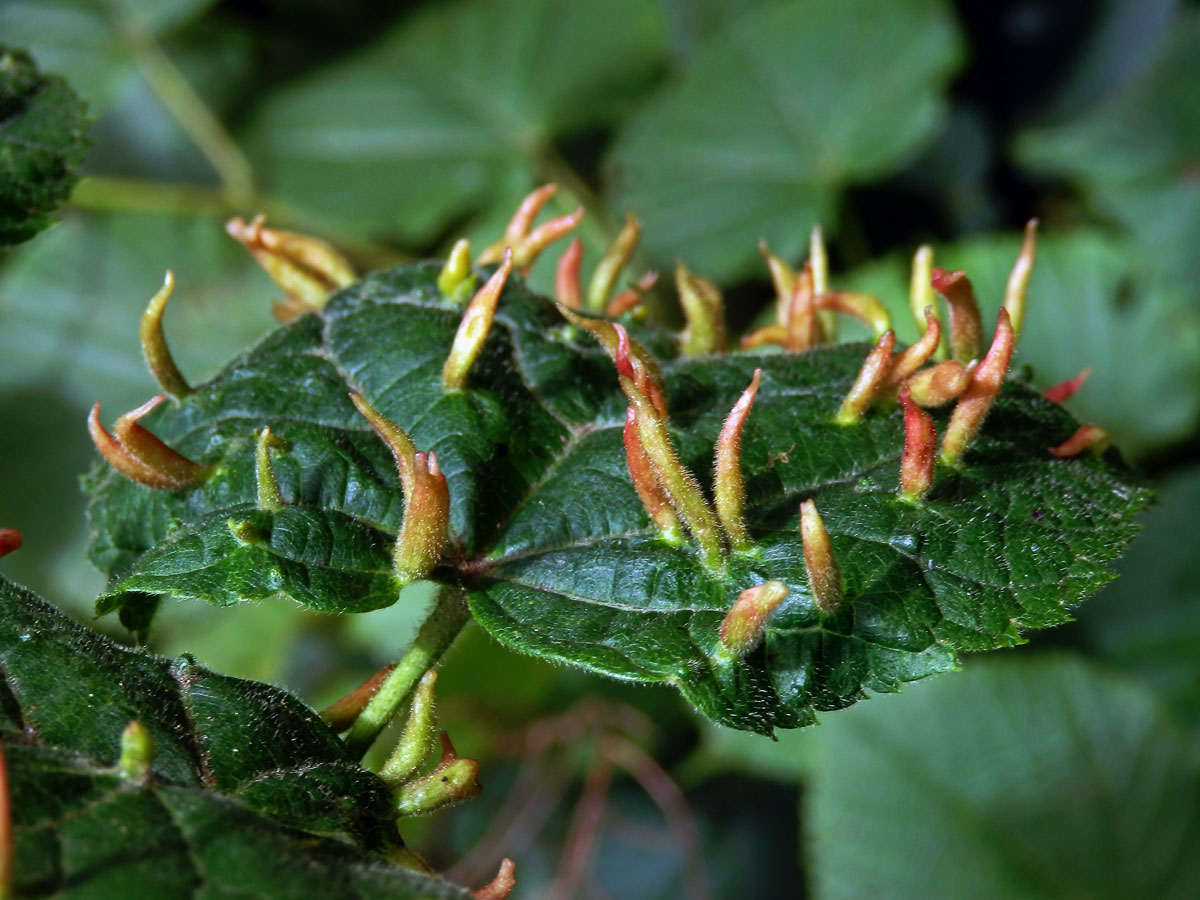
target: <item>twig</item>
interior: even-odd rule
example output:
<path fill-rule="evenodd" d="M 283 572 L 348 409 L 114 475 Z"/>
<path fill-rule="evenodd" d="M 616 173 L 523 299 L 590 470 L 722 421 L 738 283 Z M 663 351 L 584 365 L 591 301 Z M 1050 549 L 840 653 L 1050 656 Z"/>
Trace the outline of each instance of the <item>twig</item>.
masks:
<path fill-rule="evenodd" d="M 711 900 L 711 888 L 700 850 L 700 838 L 694 817 L 685 796 L 668 774 L 652 757 L 630 740 L 606 734 L 601 739 L 601 750 L 608 759 L 629 773 L 662 811 L 684 857 L 683 873 L 686 895 L 694 900 Z"/>
<path fill-rule="evenodd" d="M 612 768 L 607 758 L 598 754 L 589 768 L 581 795 L 576 807 L 566 845 L 561 858 L 558 871 L 546 894 L 547 900 L 567 900 L 574 896 L 587 870 L 603 818 L 612 777 Z"/>
<path fill-rule="evenodd" d="M 448 587 L 441 587 L 435 605 L 422 624 L 412 646 L 397 663 L 395 668 L 379 688 L 346 735 L 345 742 L 350 756 L 361 757 L 395 715 L 426 671 L 434 666 L 453 642 L 470 618 L 462 589 Z"/>

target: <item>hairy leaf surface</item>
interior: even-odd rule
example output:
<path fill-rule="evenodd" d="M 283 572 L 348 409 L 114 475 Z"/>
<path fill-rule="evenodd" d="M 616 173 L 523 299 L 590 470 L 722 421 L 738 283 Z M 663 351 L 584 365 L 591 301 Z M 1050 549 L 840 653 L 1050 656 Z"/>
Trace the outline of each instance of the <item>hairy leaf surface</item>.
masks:
<path fill-rule="evenodd" d="M 62 78 L 42 73 L 27 53 L 0 45 L 0 246 L 19 243 L 32 237 L 51 223 L 53 214 L 67 199 L 79 176 L 78 170 L 88 147 L 86 107 Z"/>
<path fill-rule="evenodd" d="M 256 894 L 301 898 L 336 897 L 461 898 L 469 895 L 447 883 L 393 866 L 376 853 L 398 845 L 391 796 L 380 780 L 348 756 L 343 745 L 313 710 L 278 688 L 215 674 L 184 658 L 169 660 L 118 646 L 70 620 L 32 593 L 0 578 L 0 728 L 9 775 L 15 831 L 17 892 L 21 896 L 128 897 L 131 884 L 142 895 L 165 899 Z M 123 778 L 117 766 L 123 729 L 136 719 L 151 733 L 156 751 L 148 778 Z"/>
<path fill-rule="evenodd" d="M 1078 423 L 1024 382 L 1007 383 L 962 468 L 941 467 L 926 499 L 910 504 L 896 495 L 904 426 L 898 409 L 879 409 L 854 426 L 833 419 L 865 356 L 867 345 L 845 345 L 804 353 L 675 358 L 671 335 L 644 328 L 637 334 L 661 360 L 681 460 L 706 483 L 713 466 L 713 444 L 728 410 L 759 367 L 764 379 L 742 440 L 748 527 L 757 548 L 711 571 L 691 544 L 669 544 L 653 529 L 630 483 L 621 437 L 625 407 L 612 364 L 588 334 L 567 325 L 552 305 L 514 279 L 502 295 L 495 325 L 464 391 L 446 391 L 439 376 L 462 312 L 434 286 L 438 267 L 426 262 L 374 275 L 334 296 L 324 311 L 281 328 L 180 404 L 160 406 L 145 422 L 165 440 L 215 471 L 203 486 L 175 493 L 146 490 L 101 466 L 90 475 L 95 561 L 116 577 L 99 608 L 113 609 L 150 593 L 202 598 L 223 604 L 277 593 L 322 610 L 363 611 L 387 603 L 386 541 L 399 529 L 403 503 L 391 456 L 346 398 L 351 388 L 410 434 L 418 449 L 436 451 L 451 496 L 450 541 L 434 579 L 466 585 L 475 619 L 511 647 L 625 679 L 673 684 L 706 715 L 729 726 L 760 731 L 810 724 L 816 711 L 845 707 L 865 695 L 955 667 L 955 652 L 1017 644 L 1022 630 L 1065 622 L 1070 608 L 1110 578 L 1107 566 L 1133 534 L 1132 517 L 1148 496 L 1114 453 L 1059 461 L 1045 450 L 1067 439 Z M 721 621 L 742 590 L 770 579 L 784 581 L 791 593 L 769 620 L 762 645 L 738 661 L 722 660 L 717 648 Z M 846 600 L 833 616 L 821 614 L 813 600 L 797 528 L 799 503 L 812 497 L 822 513 L 840 565 Z M 255 512 L 254 430 L 266 424 L 289 443 L 274 463 L 287 507 L 280 513 Z M 249 541 L 236 539 L 229 522 L 253 520 Z"/>

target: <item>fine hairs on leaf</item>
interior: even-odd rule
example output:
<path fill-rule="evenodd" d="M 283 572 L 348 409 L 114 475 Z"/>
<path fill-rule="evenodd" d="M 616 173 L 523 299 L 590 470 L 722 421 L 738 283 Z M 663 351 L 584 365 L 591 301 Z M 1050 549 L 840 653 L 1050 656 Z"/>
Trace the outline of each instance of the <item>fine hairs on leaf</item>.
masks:
<path fill-rule="evenodd" d="M 796 303 L 778 304 L 778 319 L 749 350 L 701 350 L 630 309 L 615 321 L 584 314 L 532 293 L 508 262 L 471 271 L 465 244 L 450 264 L 419 262 L 370 275 L 317 301 L 179 401 L 138 411 L 141 442 L 189 462 L 186 485 L 149 473 L 143 481 L 100 462 L 88 476 L 93 560 L 113 578 L 96 607 L 102 614 L 159 594 L 225 605 L 281 597 L 327 612 L 362 612 L 392 604 L 406 581 L 423 576 L 465 595 L 473 620 L 514 649 L 621 679 L 672 684 L 703 714 L 724 725 L 763 733 L 812 723 L 816 714 L 957 666 L 957 653 L 1020 644 L 1023 630 L 1067 622 L 1070 609 L 1111 577 L 1107 567 L 1134 533 L 1132 519 L 1149 494 L 1112 449 L 1071 439 L 1081 425 L 1008 368 L 1016 337 L 1003 308 L 993 330 L 972 324 L 972 360 L 938 363 L 932 340 L 904 353 L 878 300 L 830 287 L 807 307 L 868 318 L 881 335 L 874 345 L 828 343 L 792 353 Z M 783 592 L 733 654 L 721 638 L 724 620 L 744 592 L 771 582 Z M 710 284 L 708 301 L 689 312 L 691 332 L 725 332 L 721 293 Z M 524 236 L 548 190 L 541 189 L 518 211 L 508 231 Z M 946 364 L 962 377 L 940 393 L 915 389 Z M 940 324 L 955 346 L 967 347 L 960 315 Z M 264 465 L 257 446 L 266 428 L 277 442 Z M 383 691 L 397 709 L 416 682 Z M 813 238 L 823 284 L 829 281 L 823 241 Z M 811 292 L 814 279 L 782 276 L 780 282 Z M 933 306 L 925 305 L 918 323 L 939 326 Z M 357 730 L 356 746 L 379 733 Z"/>

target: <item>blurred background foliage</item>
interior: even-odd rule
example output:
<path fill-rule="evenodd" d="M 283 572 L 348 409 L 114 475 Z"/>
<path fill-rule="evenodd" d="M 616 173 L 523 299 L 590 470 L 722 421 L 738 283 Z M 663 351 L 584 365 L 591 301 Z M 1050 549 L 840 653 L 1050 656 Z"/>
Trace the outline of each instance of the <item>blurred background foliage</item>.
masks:
<path fill-rule="evenodd" d="M 1081 622 L 1034 638 L 1034 647 L 965 660 L 965 671 L 826 717 L 822 726 L 769 741 L 704 725 L 666 691 L 616 684 L 507 653 L 476 629 L 465 634 L 442 671 L 442 718 L 463 753 L 481 758 L 487 790 L 479 801 L 422 822 L 411 841 L 456 878 L 484 882 L 502 853 L 518 858 L 522 898 L 859 897 L 1195 897 L 1200 876 L 1200 330 L 1200 5 L 1179 0 L 958 0 L 463 0 L 406 4 L 360 0 L 0 0 L 0 39 L 71 81 L 96 118 L 86 176 L 56 227 L 0 257 L 0 525 L 23 529 L 26 548 L 4 561 L 4 570 L 87 619 L 101 579 L 83 560 L 87 532 L 76 478 L 93 455 L 82 421 L 96 398 L 114 415 L 154 392 L 135 338 L 141 310 L 170 266 L 179 284 L 166 325 L 182 369 L 195 381 L 270 327 L 274 287 L 222 230 L 224 217 L 266 212 L 271 222 L 331 239 L 365 269 L 441 253 L 461 234 L 485 246 L 532 185 L 557 181 L 556 212 L 587 205 L 583 237 L 593 261 L 630 208 L 646 225 L 641 264 L 667 271 L 677 257 L 723 285 L 734 323 L 750 323 L 771 295 L 757 240 L 796 262 L 814 222 L 825 226 L 839 283 L 879 293 L 908 341 L 907 264 L 917 243 L 935 242 L 938 264 L 967 269 L 988 313 L 996 310 L 1025 219 L 1038 215 L 1043 231 L 1020 359 L 1044 386 L 1094 367 L 1072 410 L 1104 426 L 1158 485 L 1161 497 L 1114 583 L 1080 611 Z M 153 645 L 235 674 L 287 684 L 318 705 L 351 687 L 405 646 L 428 598 L 416 585 L 391 609 L 340 621 L 269 603 L 221 611 L 170 604 Z M 532 279 L 546 288 L 552 264 L 544 261 Z"/>

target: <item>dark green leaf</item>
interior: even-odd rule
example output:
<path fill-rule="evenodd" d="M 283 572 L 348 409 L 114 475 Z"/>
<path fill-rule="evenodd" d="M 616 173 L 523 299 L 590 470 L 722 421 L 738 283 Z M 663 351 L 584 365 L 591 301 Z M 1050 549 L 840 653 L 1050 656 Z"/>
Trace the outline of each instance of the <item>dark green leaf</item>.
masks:
<path fill-rule="evenodd" d="M 653 531 L 629 481 L 621 437 L 625 406 L 612 365 L 590 337 L 567 326 L 556 310 L 514 279 L 501 298 L 495 326 L 464 392 L 444 391 L 440 372 L 462 313 L 434 287 L 437 265 L 419 264 L 375 275 L 333 297 L 322 316 L 310 316 L 279 330 L 179 405 L 159 407 L 146 424 L 176 448 L 215 469 L 206 485 L 178 493 L 146 490 L 101 466 L 90 477 L 96 562 L 118 576 L 100 609 L 159 592 L 223 604 L 277 593 L 319 609 L 367 609 L 387 603 L 386 542 L 398 529 L 402 503 L 393 461 L 346 398 L 351 387 L 410 434 L 418 448 L 436 451 L 451 494 L 451 551 L 434 577 L 467 585 L 475 618 L 511 647 L 626 679 L 672 683 L 711 719 L 760 732 L 810 723 L 816 710 L 840 708 L 872 692 L 955 667 L 954 651 L 1018 644 L 1021 630 L 1064 622 L 1069 608 L 1110 578 L 1106 565 L 1134 533 L 1130 520 L 1147 496 L 1114 455 L 1056 461 L 1046 451 L 1075 430 L 1072 419 L 1024 383 L 1008 384 L 962 470 L 943 470 L 924 504 L 904 503 L 896 495 L 903 430 L 898 409 L 874 413 L 856 426 L 836 425 L 832 417 L 867 352 L 864 344 L 833 347 L 802 355 L 744 355 L 676 360 L 669 335 L 642 328 L 640 335 L 662 358 L 680 455 L 694 473 L 711 472 L 713 439 L 756 366 L 764 369 L 762 388 L 742 441 L 750 529 L 760 549 L 709 572 L 691 547 L 667 544 Z M 811 597 L 797 527 L 798 504 L 814 497 L 832 535 L 849 600 L 835 616 L 822 618 Z M 762 647 L 736 663 L 718 662 L 718 628 L 740 591 L 768 579 L 783 580 L 792 594 L 771 618 Z M 254 430 L 266 424 L 292 448 L 274 459 L 287 510 L 273 515 L 255 512 Z M 240 542 L 230 531 L 229 520 L 253 522 Z"/>
<path fill-rule="evenodd" d="M 84 558 L 88 539 L 77 475 L 90 456 L 84 423 L 90 405 L 102 400 L 104 415 L 110 419 L 140 404 L 159 390 L 141 358 L 137 327 L 147 301 L 161 285 L 165 268 L 174 270 L 177 288 L 166 312 L 164 327 L 171 349 L 186 377 L 196 383 L 273 325 L 269 302 L 279 294 L 243 248 L 226 236 L 216 221 L 157 215 L 92 215 L 69 211 L 60 224 L 14 254 L 0 270 L 0 415 L 0 454 L 5 462 L 5 489 L 0 492 L 0 519 L 26 533 L 26 548 L 4 561 L 7 574 L 49 593 L 89 604 L 104 584 Z"/>
<path fill-rule="evenodd" d="M 1193 9 L 1180 10 L 1159 45 L 1157 57 L 1122 86 L 1072 120 L 1025 132 L 1017 146 L 1018 156 L 1029 165 L 1075 181 L 1103 214 L 1128 227 L 1158 270 L 1170 274 L 1195 297 L 1194 237 L 1200 222 L 1200 188 L 1195 177 L 1196 148 L 1200 145 L 1200 110 L 1192 87 L 1200 76 L 1200 15 Z"/>
<path fill-rule="evenodd" d="M 1015 365 L 1031 365 L 1039 384 L 1050 385 L 1073 377 L 1086 366 L 1093 370 L 1088 380 L 1067 406 L 1083 420 L 1106 427 L 1126 452 L 1137 456 L 1186 436 L 1200 416 L 1200 310 L 1179 287 L 1149 273 L 1133 244 L 1086 229 L 1062 233 L 1044 225 L 1030 286 L 1025 328 L 1016 352 Z M 975 286 L 985 320 L 992 320 L 1003 299 L 1006 280 L 1019 250 L 1020 239 L 1013 235 L 978 238 L 936 250 L 937 264 L 966 271 Z M 848 277 L 854 289 L 877 293 L 890 307 L 900 338 L 911 341 L 917 334 L 907 301 L 908 260 L 902 264 L 871 266 Z"/>
<path fill-rule="evenodd" d="M 383 783 L 347 756 L 342 743 L 310 708 L 280 689 L 211 673 L 185 658 L 172 661 L 114 645 L 70 620 L 31 593 L 0 579 L 0 654 L 4 675 L 1 730 L 9 773 L 16 838 L 17 889 L 20 896 L 128 897 L 131 884 L 147 896 L 166 898 L 253 893 L 301 898 L 331 897 L 466 898 L 468 894 L 442 881 L 399 868 L 378 855 L 398 846 L 392 800 Z M 124 779 L 117 768 L 122 732 L 131 720 L 142 722 L 154 739 L 154 761 L 149 778 Z"/>
<path fill-rule="evenodd" d="M 132 573 L 121 582 L 120 596 L 136 590 L 152 595 L 170 591 L 180 598 L 208 600 L 219 605 L 272 598 L 282 593 L 311 608 L 329 612 L 361 612 L 394 604 L 399 589 L 391 570 L 390 536 L 336 511 L 290 505 L 277 512 L 258 511 L 252 507 L 233 508 L 180 530 L 141 557 Z M 109 612 L 109 594 L 99 600 L 98 612 Z"/>
<path fill-rule="evenodd" d="M 113 103 L 137 76 L 133 51 L 138 39 L 148 35 L 161 36 L 212 4 L 215 0 L 65 0 L 49 3 L 38 0 L 7 0 L 0 8 L 0 32 L 7 41 L 30 49 L 44 66 L 67 76 L 93 108 L 103 110 Z"/>
<path fill-rule="evenodd" d="M 657 4 L 646 0 L 579 0 L 564 4 L 549 0 L 507 4 L 484 0 L 432 5 L 402 24 L 365 55 L 309 77 L 265 102 L 253 126 L 250 143 L 275 191 L 300 208 L 348 228 L 386 233 L 408 242 L 426 242 L 453 220 L 482 211 L 510 215 L 514 201 L 538 180 L 555 180 L 544 164 L 553 140 L 573 130 L 610 119 L 629 91 L 645 82 L 664 56 L 664 28 Z"/>
<path fill-rule="evenodd" d="M 1193 465 L 1163 482 L 1157 489 L 1161 502 L 1144 514 L 1145 531 L 1116 569 L 1122 576 L 1100 594 L 1080 625 L 1105 657 L 1144 676 L 1190 715 L 1192 722 L 1200 725 L 1200 682 L 1196 677 L 1196 662 L 1200 657 L 1200 559 L 1195 551 L 1195 525 L 1200 507 L 1200 469 Z"/>
<path fill-rule="evenodd" d="M 86 107 L 61 77 L 41 73 L 29 54 L 0 45 L 0 246 L 14 244 L 27 240 L 50 224 L 54 213 L 68 198 L 79 176 L 78 168 L 82 162 L 88 147 Z"/>
<path fill-rule="evenodd" d="M 752 11 L 721 28 L 697 54 L 688 69 L 626 123 L 610 161 L 619 204 L 635 209 L 646 223 L 646 251 L 666 264 L 686 254 L 708 275 L 723 279 L 743 275 L 758 263 L 754 242 L 763 237 L 785 258 L 796 257 L 813 224 L 834 225 L 836 192 L 845 185 L 885 175 L 907 160 L 931 134 L 943 110 L 939 92 L 956 66 L 960 52 L 954 25 L 942 4 L 933 0 L 889 4 L 884 15 L 874 0 L 822 0 L 804 3 L 777 2 Z"/>
<path fill-rule="evenodd" d="M 981 900 L 1047 900 L 1071 896 L 1095 898 L 1189 898 L 1200 877 L 1200 747 L 1180 734 L 1152 697 L 1137 686 L 1068 658 L 975 663 L 962 675 L 939 680 L 886 704 L 869 703 L 831 717 L 812 736 L 816 745 L 807 846 L 815 873 L 816 895 L 824 900 L 873 897 L 974 898 Z"/>

